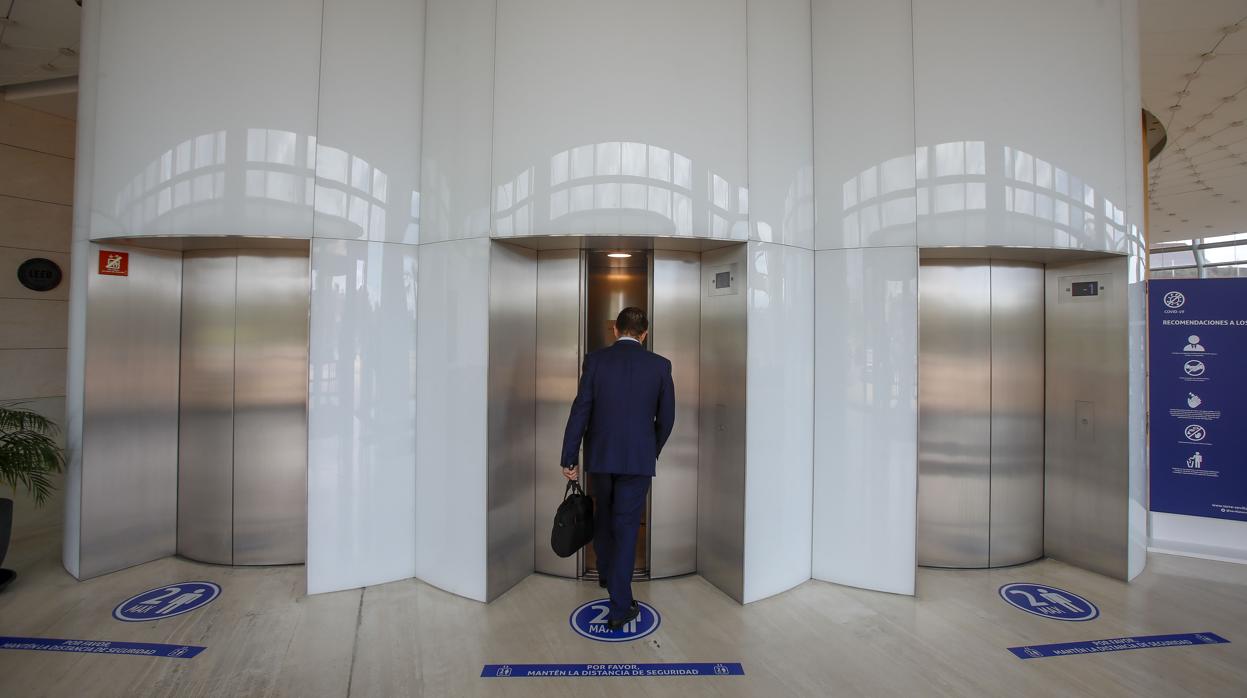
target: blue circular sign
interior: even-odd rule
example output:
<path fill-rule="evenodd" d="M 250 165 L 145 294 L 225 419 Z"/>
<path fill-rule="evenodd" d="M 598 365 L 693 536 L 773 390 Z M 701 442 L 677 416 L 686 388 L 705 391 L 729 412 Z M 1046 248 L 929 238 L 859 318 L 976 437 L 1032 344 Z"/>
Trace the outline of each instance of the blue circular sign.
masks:
<path fill-rule="evenodd" d="M 1012 606 L 1031 614 L 1053 619 L 1067 621 L 1089 621 L 1099 616 L 1099 609 L 1095 604 L 1077 594 L 1048 585 L 1025 583 L 1013 583 L 1002 586 L 999 590 L 999 596 Z"/>
<path fill-rule="evenodd" d="M 661 619 L 657 611 L 646 603 L 638 602 L 640 613 L 638 617 L 617 630 L 612 630 L 608 624 L 610 605 L 610 599 L 599 599 L 582 605 L 573 611 L 569 620 L 571 627 L 581 636 L 594 640 L 606 642 L 624 642 L 638 639 L 653 633 L 659 626 Z"/>
<path fill-rule="evenodd" d="M 129 622 L 141 622 L 177 616 L 197 609 L 215 600 L 221 594 L 221 588 L 215 583 L 203 581 L 189 581 L 152 589 L 133 596 L 120 603 L 113 611 L 113 617 L 118 620 Z"/>

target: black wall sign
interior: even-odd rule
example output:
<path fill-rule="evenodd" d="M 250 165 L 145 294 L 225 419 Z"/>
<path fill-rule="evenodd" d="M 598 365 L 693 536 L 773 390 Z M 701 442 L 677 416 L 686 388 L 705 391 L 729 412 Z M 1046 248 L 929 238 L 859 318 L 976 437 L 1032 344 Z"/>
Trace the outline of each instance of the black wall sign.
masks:
<path fill-rule="evenodd" d="M 63 276 L 61 268 L 53 261 L 43 258 L 33 258 L 27 260 L 20 265 L 17 272 L 18 279 L 23 286 L 31 290 L 39 292 L 45 292 L 53 290 L 61 283 Z"/>

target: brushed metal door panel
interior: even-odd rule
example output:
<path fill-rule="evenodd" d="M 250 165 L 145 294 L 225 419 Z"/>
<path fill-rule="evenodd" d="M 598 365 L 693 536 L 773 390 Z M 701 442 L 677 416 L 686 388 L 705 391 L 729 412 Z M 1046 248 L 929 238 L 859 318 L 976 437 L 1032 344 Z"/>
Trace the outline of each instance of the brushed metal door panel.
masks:
<path fill-rule="evenodd" d="M 537 260 L 535 427 L 536 442 L 535 489 L 535 569 L 539 572 L 575 579 L 578 574 L 577 556 L 560 558 L 550 549 L 549 538 L 554 514 L 564 494 L 566 482 L 559 469 L 563 435 L 571 404 L 576 396 L 580 364 L 580 326 L 582 293 L 581 251 L 573 250 L 540 250 Z"/>
<path fill-rule="evenodd" d="M 697 571 L 701 576 L 737 601 L 743 601 L 745 494 L 745 428 L 747 307 L 745 293 L 717 293 L 713 291 L 713 271 L 734 265 L 739 269 L 746 269 L 746 245 L 738 244 L 703 253 L 701 257 L 702 276 L 701 301 L 699 448 L 697 488 Z"/>
<path fill-rule="evenodd" d="M 488 363 L 486 535 L 487 555 L 486 600 L 493 600 L 534 571 L 535 558 L 535 375 L 536 351 L 536 252 L 520 247 L 493 241 L 490 246 Z"/>
<path fill-rule="evenodd" d="M 233 414 L 234 386 L 236 251 L 228 250 L 185 252 L 182 279 L 181 368 L 179 409 L 177 551 L 185 557 L 217 564 L 233 564 Z"/>
<path fill-rule="evenodd" d="M 651 342 L 654 351 L 672 361 L 676 400 L 675 426 L 658 463 L 651 496 L 650 539 L 650 577 L 657 578 L 693 573 L 697 564 L 697 490 L 699 423 L 699 390 L 701 287 L 700 255 L 696 253 L 657 250 L 653 252 Z"/>
<path fill-rule="evenodd" d="M 1128 430 L 1129 354 L 1126 257 L 1048 266 L 1046 273 L 1046 418 L 1044 552 L 1053 558 L 1119 579 L 1128 579 L 1130 498 Z M 1071 283 L 1097 280 L 1100 291 L 1097 296 L 1072 296 Z M 1078 415 L 1089 418 L 1091 424 L 1080 424 Z"/>
<path fill-rule="evenodd" d="M 306 553 L 306 498 L 309 274 L 307 253 L 284 250 L 243 250 L 238 255 L 235 351 L 234 444 L 234 564 L 283 564 L 304 562 Z"/>
<path fill-rule="evenodd" d="M 85 579 L 173 554 L 176 550 L 179 366 L 182 254 L 107 243 L 89 245 L 92 263 L 101 249 L 129 252 L 129 276 L 107 276 L 88 272 L 81 455 L 79 579 Z"/>
<path fill-rule="evenodd" d="M 919 477 L 917 550 L 919 565 L 950 567 L 986 567 L 989 563 L 991 366 L 990 269 L 985 262 L 942 262 L 921 264 L 919 271 Z"/>
<path fill-rule="evenodd" d="M 990 566 L 996 567 L 1023 563 L 1043 557 L 1044 421 L 1044 270 L 1041 265 L 1018 262 L 993 261 L 991 265 L 991 379 Z"/>

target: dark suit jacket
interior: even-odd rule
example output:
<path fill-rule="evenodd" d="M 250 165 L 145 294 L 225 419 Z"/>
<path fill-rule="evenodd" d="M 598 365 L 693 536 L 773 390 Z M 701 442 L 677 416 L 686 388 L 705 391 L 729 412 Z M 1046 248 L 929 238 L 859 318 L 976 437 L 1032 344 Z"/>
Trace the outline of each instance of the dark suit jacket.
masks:
<path fill-rule="evenodd" d="M 619 339 L 614 345 L 590 353 L 585 359 L 577 396 L 572 405 L 564 437 L 561 465 L 567 467 L 578 465 L 580 445 L 583 436 L 585 450 L 585 471 L 590 472 L 654 476 L 656 461 L 673 428 L 675 408 L 671 361 L 650 352 L 637 342 Z"/>

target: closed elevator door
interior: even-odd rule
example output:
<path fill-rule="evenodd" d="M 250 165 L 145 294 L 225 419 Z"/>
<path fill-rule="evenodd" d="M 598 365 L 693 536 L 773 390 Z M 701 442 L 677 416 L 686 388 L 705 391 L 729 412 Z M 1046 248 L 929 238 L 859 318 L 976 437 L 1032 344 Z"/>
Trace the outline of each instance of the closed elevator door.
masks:
<path fill-rule="evenodd" d="M 1043 556 L 1044 364 L 1044 270 L 1040 264 L 977 260 L 973 261 L 924 261 L 920 269 L 919 444 L 919 489 L 918 562 L 925 566 L 979 568 L 1020 564 Z"/>
<path fill-rule="evenodd" d="M 308 315 L 308 260 L 305 250 L 207 250 L 186 252 L 183 261 L 177 553 L 203 562 L 240 565 L 303 563 L 306 549 L 306 424 Z"/>

